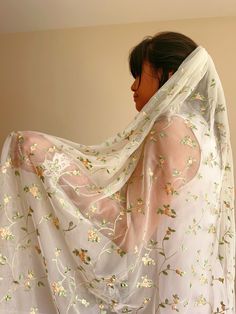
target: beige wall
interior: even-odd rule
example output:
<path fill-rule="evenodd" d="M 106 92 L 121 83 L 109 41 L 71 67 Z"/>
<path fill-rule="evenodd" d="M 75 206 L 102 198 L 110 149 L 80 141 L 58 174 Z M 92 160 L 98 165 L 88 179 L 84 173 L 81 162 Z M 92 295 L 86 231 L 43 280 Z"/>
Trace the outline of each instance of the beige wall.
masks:
<path fill-rule="evenodd" d="M 7 134 L 13 130 L 36 130 L 86 144 L 97 144 L 125 127 L 137 113 L 132 98 L 130 87 L 133 78 L 129 75 L 127 59 L 129 50 L 145 36 L 164 30 L 179 31 L 191 37 L 197 42 L 206 48 L 213 57 L 224 87 L 228 105 L 234 154 L 236 156 L 236 97 L 235 79 L 236 61 L 235 55 L 236 47 L 235 37 L 236 29 L 236 17 L 234 18 L 216 18 L 135 24 L 74 29 L 25 33 L 5 34 L 0 34 L 0 102 L 1 106 L 0 141 L 1 147 Z"/>

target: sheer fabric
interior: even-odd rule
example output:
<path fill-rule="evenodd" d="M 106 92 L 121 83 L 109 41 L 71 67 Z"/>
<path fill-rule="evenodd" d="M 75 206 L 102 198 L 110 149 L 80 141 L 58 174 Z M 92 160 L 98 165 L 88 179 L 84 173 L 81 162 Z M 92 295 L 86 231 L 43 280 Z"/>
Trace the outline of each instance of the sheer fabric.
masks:
<path fill-rule="evenodd" d="M 211 58 L 203 47 L 198 47 L 182 64 L 178 70 L 150 100 L 123 131 L 97 145 L 87 146 L 38 131 L 12 131 L 5 140 L 1 156 L 0 225 L 0 313 L 98 313 L 102 314 L 117 313 L 190 313 L 197 314 L 216 313 L 235 314 L 234 290 L 235 268 L 235 237 L 233 168 L 226 105 L 220 81 Z"/>

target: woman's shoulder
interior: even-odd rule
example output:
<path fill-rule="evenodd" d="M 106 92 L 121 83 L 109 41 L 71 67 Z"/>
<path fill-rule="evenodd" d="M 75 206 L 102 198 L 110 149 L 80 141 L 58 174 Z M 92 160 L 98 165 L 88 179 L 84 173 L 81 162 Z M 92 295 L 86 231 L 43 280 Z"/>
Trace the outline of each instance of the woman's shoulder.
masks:
<path fill-rule="evenodd" d="M 152 129 L 153 130 L 159 131 L 163 129 L 167 129 L 171 131 L 177 130 L 180 128 L 186 128 L 190 126 L 189 123 L 190 122 L 185 115 L 173 114 L 171 115 L 163 115 L 159 117 L 158 118 L 154 123 Z"/>
<path fill-rule="evenodd" d="M 166 114 L 161 116 L 155 121 L 153 125 L 152 130 L 160 131 L 162 129 L 167 129 L 172 132 L 178 131 L 178 130 L 182 129 L 182 131 L 191 129 L 190 130 L 195 134 L 202 130 L 206 130 L 208 127 L 207 123 L 203 117 L 197 114 L 175 113 L 171 114 Z"/>

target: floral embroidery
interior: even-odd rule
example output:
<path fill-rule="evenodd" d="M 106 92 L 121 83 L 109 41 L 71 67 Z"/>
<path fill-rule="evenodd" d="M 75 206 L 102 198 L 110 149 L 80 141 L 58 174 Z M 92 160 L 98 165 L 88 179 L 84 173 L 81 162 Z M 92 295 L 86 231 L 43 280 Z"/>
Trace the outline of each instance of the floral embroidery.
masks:
<path fill-rule="evenodd" d="M 10 200 L 12 197 L 9 195 L 5 195 L 3 199 L 4 203 L 4 204 L 8 204 Z"/>
<path fill-rule="evenodd" d="M 196 306 L 202 305 L 206 305 L 207 303 L 207 301 L 205 297 L 201 294 L 197 299 L 195 303 Z"/>
<path fill-rule="evenodd" d="M 167 182 L 169 183 L 166 183 L 164 189 L 167 195 L 178 195 L 178 191 L 174 189 L 174 188 L 171 182 Z"/>
<path fill-rule="evenodd" d="M 180 118 L 184 133 L 172 132 L 172 128 L 176 117 L 171 117 L 160 130 L 157 123 L 152 129 L 147 146 L 139 147 L 144 161 L 138 158 L 137 150 L 133 152 L 129 164 L 124 166 L 119 173 L 111 163 L 110 154 L 115 153 L 109 140 L 104 148 L 104 153 L 99 152 L 95 147 L 81 146 L 81 156 L 76 148 L 69 145 L 46 145 L 44 162 L 35 164 L 41 144 L 36 142 L 30 148 L 34 163 L 34 172 L 27 177 L 20 169 L 15 170 L 10 158 L 1 167 L 0 175 L 8 176 L 16 182 L 17 194 L 3 189 L 0 201 L 1 224 L 0 229 L 1 250 L 0 255 L 0 280 L 10 279 L 11 285 L 6 288 L 0 301 L 0 309 L 9 306 L 19 290 L 21 294 L 34 293 L 45 296 L 49 293 L 48 303 L 61 298 L 68 312 L 75 310 L 91 313 L 96 310 L 100 314 L 107 314 L 111 312 L 132 313 L 149 313 L 154 307 L 157 314 L 162 311 L 181 313 L 196 307 L 208 309 L 215 314 L 227 314 L 228 300 L 214 299 L 209 300 L 203 289 L 223 288 L 233 280 L 231 273 L 221 275 L 218 268 L 212 267 L 216 260 L 225 262 L 225 251 L 233 239 L 233 231 L 229 221 L 220 237 L 216 221 L 223 212 L 227 218 L 234 207 L 230 196 L 234 188 L 229 185 L 221 207 L 214 201 L 218 199 L 221 183 L 214 174 L 221 170 L 216 146 L 208 145 L 211 137 L 206 121 L 198 121 L 199 116 L 193 112 L 185 119 Z M 41 305 L 28 298 L 25 313 L 36 314 L 42 312 Z M 206 105 L 205 96 L 196 92 L 194 104 L 198 111 Z M 139 134 L 122 134 L 130 144 L 124 152 L 128 152 L 139 138 Z M 170 158 L 170 146 L 174 138 L 176 154 L 179 148 L 184 158 Z M 122 188 L 117 188 L 137 160 L 142 162 L 134 170 Z M 168 289 L 157 302 L 156 294 L 161 287 L 160 283 L 165 281 Z M 117 184 L 114 193 L 112 184 L 105 186 L 94 178 L 105 179 L 109 182 Z M 206 144 L 200 154 L 198 139 L 206 138 Z M 231 175 L 232 169 L 229 163 L 225 163 L 225 175 Z M 4 243 L 9 243 L 13 253 L 12 257 L 5 248 Z M 16 272 L 16 264 L 26 263 L 20 272 Z M 105 167 L 93 169 L 93 161 Z M 120 302 L 122 295 L 126 298 L 127 304 L 123 306 Z M 29 266 L 28 258 L 34 259 L 35 265 Z M 135 302 L 130 306 L 128 298 L 129 294 Z M 88 169 L 91 176 L 85 176 L 84 168 Z M 218 243 L 219 251 L 215 253 L 214 244 Z M 210 174 L 215 179 L 207 184 Z M 224 133 L 224 126 L 218 125 L 219 129 Z M 208 257 L 202 248 L 207 246 Z M 219 116 L 223 107 L 218 106 Z M 125 244 L 124 233 L 129 241 Z M 76 158 L 70 158 L 73 152 Z M 114 181 L 110 180 L 114 174 Z M 190 178 L 190 185 L 186 185 Z M 104 298 L 100 299 L 101 292 Z"/>
<path fill-rule="evenodd" d="M 187 145 L 191 147 L 196 147 L 197 145 L 195 140 L 193 140 L 190 136 L 186 136 L 179 142 L 182 144 Z"/>
<path fill-rule="evenodd" d="M 24 189 L 25 192 L 30 192 L 31 194 L 34 198 L 39 200 L 40 198 L 41 200 L 41 192 L 39 188 L 36 184 L 32 184 L 31 186 L 25 186 Z"/>
<path fill-rule="evenodd" d="M 92 242 L 100 242 L 100 237 L 98 235 L 97 231 L 94 229 L 92 229 L 88 231 L 88 240 Z"/>
<path fill-rule="evenodd" d="M 0 253 L 0 265 L 5 265 L 7 261 L 7 257 Z"/>
<path fill-rule="evenodd" d="M 161 167 L 162 168 L 164 164 L 165 160 L 165 157 L 161 155 L 158 157 L 158 163 L 159 167 Z"/>
<path fill-rule="evenodd" d="M 206 99 L 205 96 L 204 96 L 199 93 L 197 93 L 193 95 L 192 99 L 195 100 L 201 100 L 202 101 Z"/>
<path fill-rule="evenodd" d="M 51 284 L 52 290 L 54 295 L 62 296 L 66 296 L 66 291 L 61 282 L 54 282 Z"/>
<path fill-rule="evenodd" d="M 171 307 L 171 310 L 173 310 L 177 312 L 179 312 L 178 306 L 180 299 L 178 295 L 177 294 L 173 294 L 175 295 L 172 295 L 172 301 L 167 298 L 166 297 L 165 301 L 160 303 L 159 306 L 159 307 L 163 308 L 167 308 L 165 307 L 169 306 Z"/>
<path fill-rule="evenodd" d="M 0 228 L 0 236 L 2 239 L 9 240 L 13 240 L 14 238 L 14 236 L 8 227 L 2 227 L 4 228 Z"/>
<path fill-rule="evenodd" d="M 0 169 L 3 174 L 6 174 L 9 167 L 10 169 L 12 165 L 11 158 L 8 158 L 4 164 L 2 165 L 0 165 Z"/>
<path fill-rule="evenodd" d="M 217 163 L 216 158 L 213 154 L 214 153 L 210 153 L 204 160 L 203 162 L 205 162 L 203 163 L 211 167 L 216 166 L 218 165 L 218 161 Z"/>
<path fill-rule="evenodd" d="M 138 282 L 137 287 L 140 288 L 151 288 L 153 286 L 153 282 L 152 279 L 148 279 L 146 274 L 145 276 L 143 276 L 141 277 L 142 281 L 140 282 Z"/>
<path fill-rule="evenodd" d="M 163 210 L 162 208 L 158 208 L 157 210 L 157 214 L 163 214 L 171 217 L 174 218 L 176 217 L 176 213 L 174 209 L 171 209 L 169 204 L 165 205 L 163 205 Z"/>
<path fill-rule="evenodd" d="M 34 307 L 33 306 L 30 310 L 30 313 L 28 314 L 37 314 L 38 312 L 38 308 Z"/>
<path fill-rule="evenodd" d="M 155 265 L 156 264 L 154 260 L 151 258 L 150 258 L 148 253 L 147 252 L 144 256 L 143 258 L 142 256 L 142 261 L 145 266 L 148 265 Z"/>
<path fill-rule="evenodd" d="M 82 249 L 80 250 L 74 249 L 73 253 L 77 256 L 79 256 L 82 262 L 83 262 L 88 265 L 89 264 L 91 259 L 88 255 L 88 253 L 87 255 L 88 250 Z"/>
<path fill-rule="evenodd" d="M 86 307 L 90 306 L 89 305 L 89 302 L 84 299 L 78 299 L 79 302 Z"/>
<path fill-rule="evenodd" d="M 60 227 L 60 223 L 58 217 L 53 217 L 52 220 L 53 223 L 56 228 L 59 229 Z"/>
<path fill-rule="evenodd" d="M 86 159 L 82 157 L 78 157 L 78 158 L 89 171 L 92 167 L 92 164 L 90 160 L 86 158 Z"/>

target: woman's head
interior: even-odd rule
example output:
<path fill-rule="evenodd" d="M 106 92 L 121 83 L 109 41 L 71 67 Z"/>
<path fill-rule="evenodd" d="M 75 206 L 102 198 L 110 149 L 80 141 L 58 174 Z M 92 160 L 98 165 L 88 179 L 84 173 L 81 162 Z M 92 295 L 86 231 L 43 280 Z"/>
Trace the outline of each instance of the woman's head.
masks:
<path fill-rule="evenodd" d="M 174 32 L 162 32 L 152 36 L 148 36 L 130 51 L 129 60 L 130 71 L 135 80 L 131 87 L 131 88 L 134 93 L 134 99 L 136 104 L 136 108 L 139 112 L 147 102 L 155 93 L 170 77 L 179 67 L 184 60 L 191 52 L 197 48 L 197 44 L 190 38 L 182 34 Z"/>

